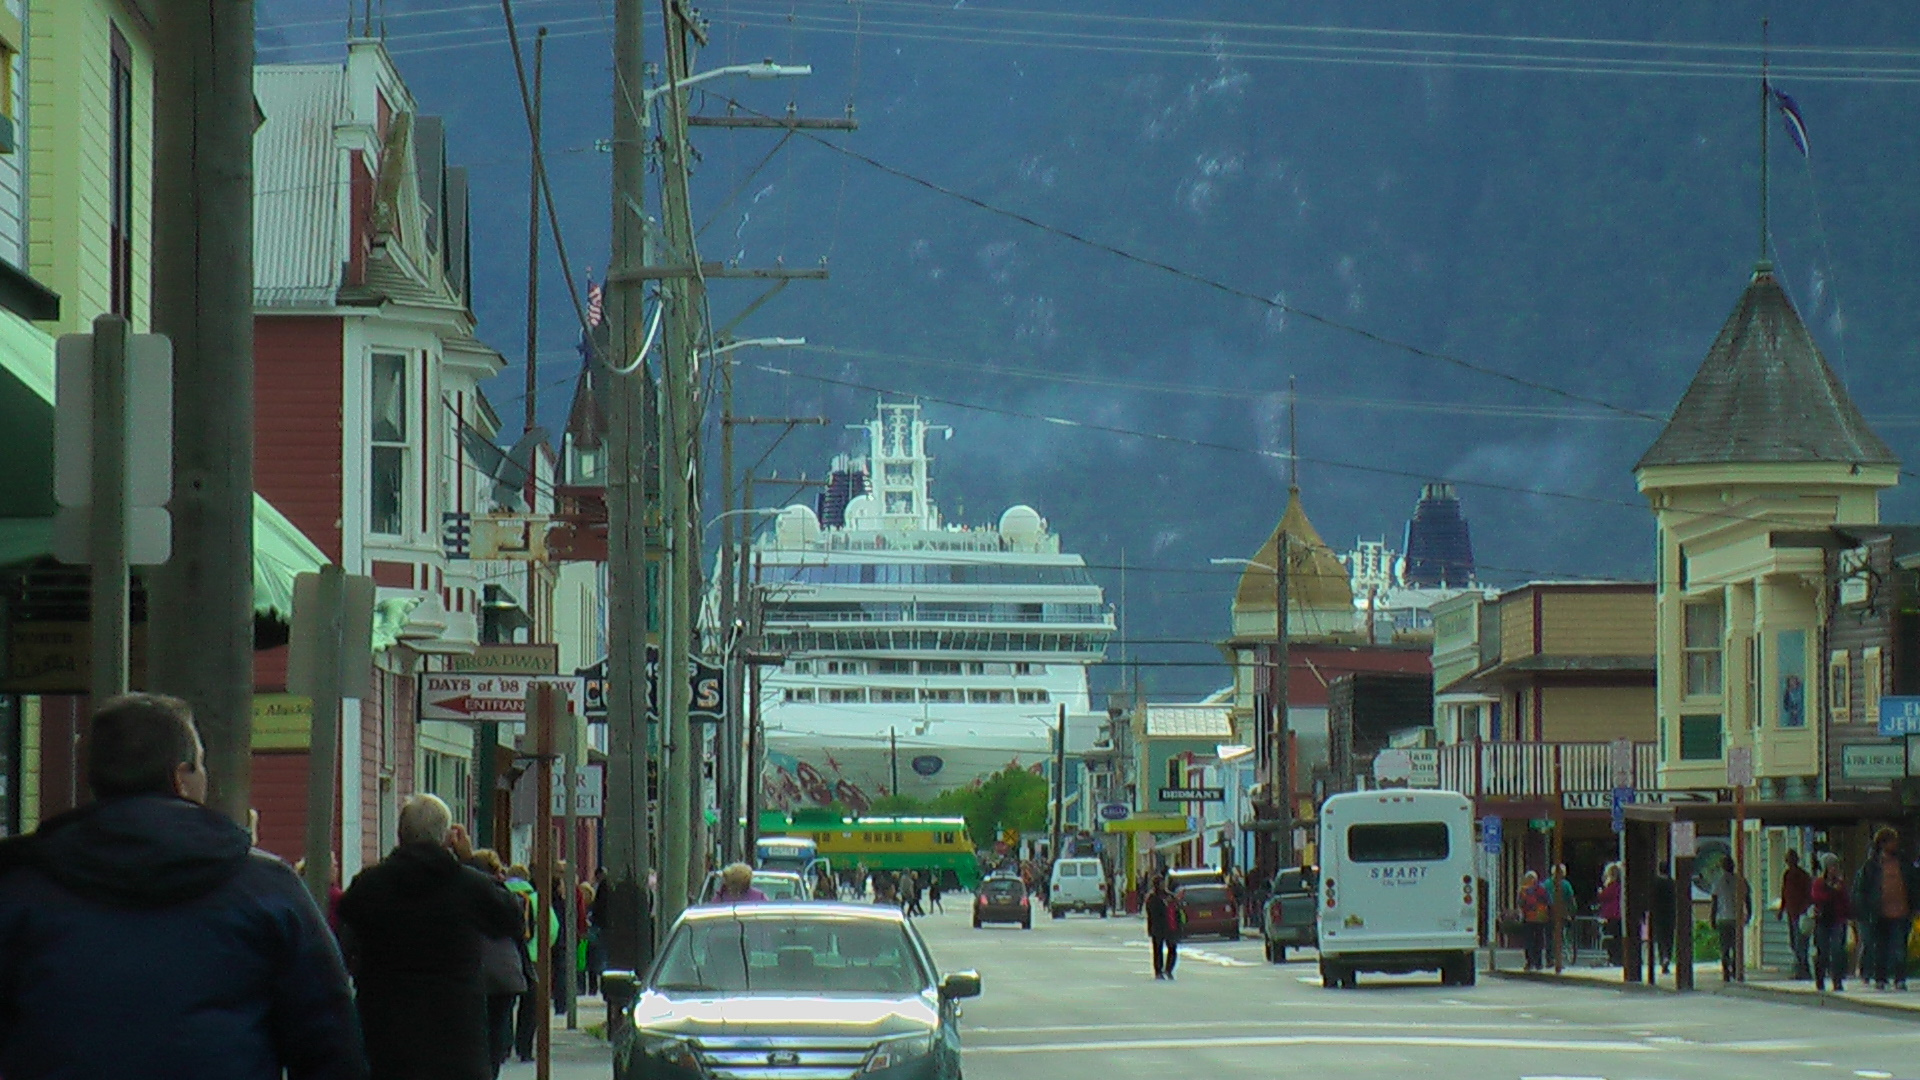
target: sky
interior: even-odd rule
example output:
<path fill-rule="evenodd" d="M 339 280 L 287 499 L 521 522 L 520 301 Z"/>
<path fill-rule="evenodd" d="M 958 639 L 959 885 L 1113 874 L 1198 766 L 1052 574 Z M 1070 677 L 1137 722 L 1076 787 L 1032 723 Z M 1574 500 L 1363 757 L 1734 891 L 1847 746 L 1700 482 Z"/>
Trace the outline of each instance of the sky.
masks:
<path fill-rule="evenodd" d="M 1119 600 L 1125 575 L 1127 647 L 1157 697 L 1201 695 L 1228 678 L 1209 642 L 1225 633 L 1234 578 L 1208 559 L 1253 554 L 1285 500 L 1288 379 L 1298 385 L 1300 482 L 1310 516 L 1336 550 L 1365 537 L 1397 541 L 1425 479 L 1457 483 L 1486 581 L 1506 585 L 1540 577 L 1647 578 L 1653 525 L 1630 473 L 1745 285 L 1758 251 L 1758 89 L 1763 13 L 1775 81 L 1799 102 L 1812 145 L 1804 157 L 1772 125 L 1772 256 L 1825 353 L 1894 450 L 1913 462 L 1920 404 L 1905 375 L 1920 358 L 1920 220 L 1908 179 L 1920 158 L 1920 9 L 1901 2 L 1612 1 L 1577 6 L 1472 0 L 1408 12 L 1368 3 L 832 0 L 716 0 L 697 69 L 769 59 L 814 67 L 805 80 L 713 80 L 693 106 L 859 119 L 858 132 L 814 137 L 700 131 L 694 193 L 703 257 L 748 266 L 829 266 L 827 283 L 795 282 L 742 325 L 749 336 L 807 337 L 807 348 L 735 353 L 743 412 L 829 416 L 834 424 L 743 448 L 764 474 L 818 476 L 880 392 L 916 394 L 955 437 L 936 446 L 936 495 L 950 519 L 986 523 L 1014 502 L 1034 504 Z M 424 111 L 446 117 L 451 160 L 472 170 L 478 331 L 514 364 L 488 390 L 503 416 L 522 407 L 528 140 L 499 4 L 470 0 L 373 0 L 374 22 Z M 544 150 L 575 288 L 603 273 L 608 245 L 611 0 L 515 0 L 522 36 L 547 26 Z M 338 62 L 356 3 L 259 0 L 259 62 Z M 539 346 L 543 420 L 558 428 L 577 366 L 577 324 L 548 238 Z M 716 323 L 756 298 L 749 287 L 713 288 Z M 1887 519 L 1920 519 L 1911 480 L 1884 500 Z M 660 45 L 659 5 L 647 5 L 649 55 Z"/>

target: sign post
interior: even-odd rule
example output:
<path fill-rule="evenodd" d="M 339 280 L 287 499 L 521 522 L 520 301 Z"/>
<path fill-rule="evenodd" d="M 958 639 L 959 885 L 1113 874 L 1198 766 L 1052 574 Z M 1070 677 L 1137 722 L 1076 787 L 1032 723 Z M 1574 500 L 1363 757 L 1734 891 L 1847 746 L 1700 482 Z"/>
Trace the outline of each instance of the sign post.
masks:
<path fill-rule="evenodd" d="M 1746 789 L 1754 782 L 1753 751 L 1751 747 L 1737 747 L 1728 749 L 1728 779 L 1735 792 L 1734 853 L 1734 869 L 1743 875 L 1747 873 L 1745 850 L 1746 817 L 1745 810 Z M 1736 936 L 1734 975 L 1736 981 L 1744 982 L 1744 962 L 1746 931 L 1743 923 L 1741 933 Z"/>
<path fill-rule="evenodd" d="M 1482 908 L 1483 936 L 1488 948 L 1488 970 L 1491 974 L 1497 969 L 1496 958 L 1498 949 L 1496 911 L 1499 905 L 1498 883 L 1499 879 L 1498 867 L 1503 847 L 1503 820 L 1496 816 L 1489 816 L 1481 820 L 1482 845 L 1486 861 L 1485 874 L 1487 893 Z"/>
<path fill-rule="evenodd" d="M 339 733 L 342 699 L 365 697 L 372 660 L 372 629 L 375 587 L 370 577 L 346 574 L 339 564 L 329 564 L 319 572 L 296 575 L 287 667 L 288 691 L 311 698 L 308 752 L 308 801 L 304 882 L 324 911 L 332 878 L 334 808 L 339 760 Z"/>

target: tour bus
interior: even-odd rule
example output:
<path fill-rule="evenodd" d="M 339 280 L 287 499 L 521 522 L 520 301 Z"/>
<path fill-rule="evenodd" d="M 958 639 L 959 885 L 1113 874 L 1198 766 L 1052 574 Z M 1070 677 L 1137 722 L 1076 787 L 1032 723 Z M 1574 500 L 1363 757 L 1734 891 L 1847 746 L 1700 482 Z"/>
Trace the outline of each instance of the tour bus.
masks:
<path fill-rule="evenodd" d="M 1478 915 L 1472 802 L 1456 792 L 1394 789 L 1339 794 L 1329 798 L 1320 810 L 1319 965 L 1324 987 L 1354 988 L 1359 971 L 1397 973 L 1437 969 L 1444 985 L 1462 986 L 1474 983 Z"/>

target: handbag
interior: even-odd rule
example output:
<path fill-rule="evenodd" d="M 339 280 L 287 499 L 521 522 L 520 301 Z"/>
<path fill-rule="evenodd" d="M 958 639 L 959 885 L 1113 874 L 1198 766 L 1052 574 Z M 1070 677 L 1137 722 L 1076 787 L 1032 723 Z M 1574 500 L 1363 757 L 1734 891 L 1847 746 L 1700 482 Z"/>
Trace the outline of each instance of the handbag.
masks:
<path fill-rule="evenodd" d="M 510 937 L 488 938 L 482 940 L 481 974 L 483 986 L 488 996 L 522 994 L 529 988 L 526 970 L 527 965 L 524 947 Z"/>

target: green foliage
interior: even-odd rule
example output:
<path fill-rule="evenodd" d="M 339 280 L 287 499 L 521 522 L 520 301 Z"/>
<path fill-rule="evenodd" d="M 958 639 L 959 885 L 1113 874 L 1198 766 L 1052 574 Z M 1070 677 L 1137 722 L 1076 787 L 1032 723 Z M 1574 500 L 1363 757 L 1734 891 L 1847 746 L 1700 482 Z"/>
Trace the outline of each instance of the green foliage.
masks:
<path fill-rule="evenodd" d="M 1703 921 L 1696 921 L 1693 926 L 1693 948 L 1695 962 L 1701 962 L 1720 959 L 1718 932 L 1711 922 Z"/>
<path fill-rule="evenodd" d="M 989 849 L 1005 828 L 1037 832 L 1047 828 L 1049 788 L 1046 779 L 1023 769 L 1009 768 L 987 778 L 976 787 L 950 789 L 929 800 L 902 794 L 888 795 L 875 800 L 869 814 L 873 816 L 912 816 L 961 817 L 966 820 L 969 837 L 977 849 Z"/>

